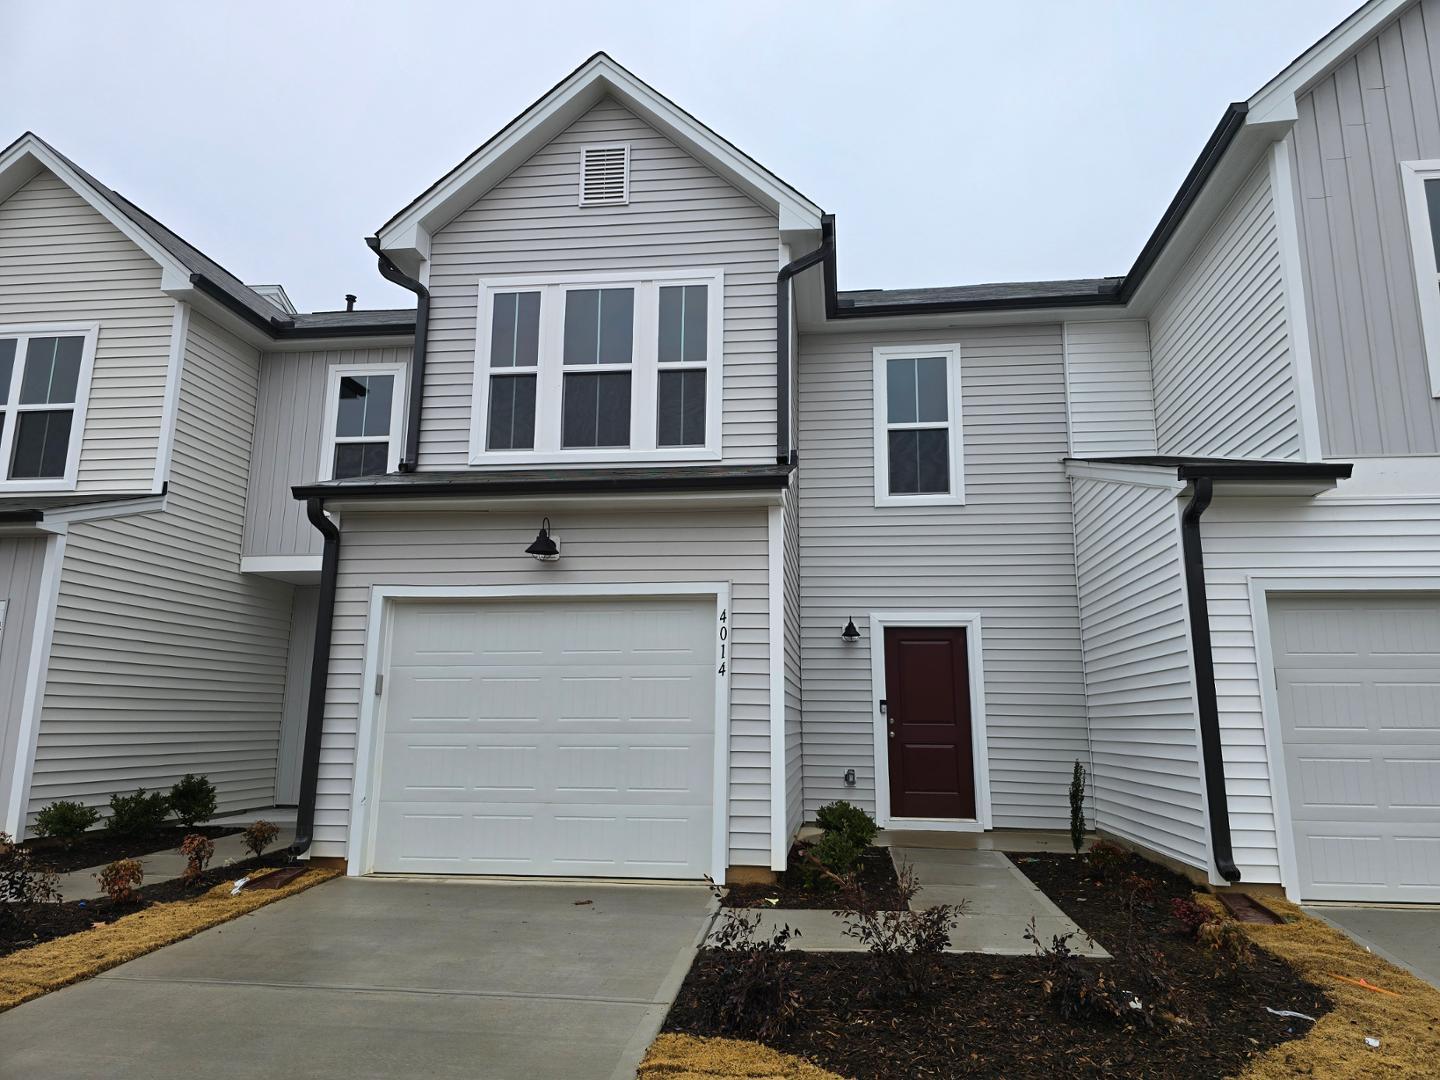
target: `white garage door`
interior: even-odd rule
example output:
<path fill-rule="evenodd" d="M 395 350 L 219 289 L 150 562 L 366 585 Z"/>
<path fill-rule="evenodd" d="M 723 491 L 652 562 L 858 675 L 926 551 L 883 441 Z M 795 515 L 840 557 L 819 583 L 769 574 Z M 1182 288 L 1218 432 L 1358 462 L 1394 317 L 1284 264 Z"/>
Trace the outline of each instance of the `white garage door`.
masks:
<path fill-rule="evenodd" d="M 695 879 L 712 870 L 715 655 L 713 600 L 658 598 L 652 600 L 411 603 L 396 606 L 384 694 L 374 862 L 378 872 L 579 876 Z"/>
<path fill-rule="evenodd" d="M 1300 892 L 1305 899 L 1440 902 L 1440 597 L 1409 594 L 1402 596 L 1328 596 L 1271 598 L 1270 620 L 1290 808 L 1293 817 Z"/>

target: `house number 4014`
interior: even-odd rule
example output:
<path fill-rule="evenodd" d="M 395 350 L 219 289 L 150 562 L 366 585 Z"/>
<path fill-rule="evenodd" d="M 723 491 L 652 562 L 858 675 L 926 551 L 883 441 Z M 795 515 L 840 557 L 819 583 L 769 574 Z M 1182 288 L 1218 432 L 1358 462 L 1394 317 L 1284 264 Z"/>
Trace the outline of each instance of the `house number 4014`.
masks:
<path fill-rule="evenodd" d="M 726 672 L 728 632 L 727 619 L 727 611 L 722 609 L 719 616 L 718 644 L 720 664 L 718 670 L 718 674 L 723 676 Z"/>

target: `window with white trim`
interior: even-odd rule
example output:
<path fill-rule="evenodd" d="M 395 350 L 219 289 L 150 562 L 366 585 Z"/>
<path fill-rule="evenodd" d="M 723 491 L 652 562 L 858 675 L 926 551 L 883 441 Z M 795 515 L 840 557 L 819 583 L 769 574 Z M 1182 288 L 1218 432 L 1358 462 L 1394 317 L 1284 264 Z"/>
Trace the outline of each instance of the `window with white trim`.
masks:
<path fill-rule="evenodd" d="M 1440 160 L 1404 162 L 1400 164 L 1409 227 L 1411 252 L 1415 269 L 1417 296 L 1432 396 L 1440 398 Z"/>
<path fill-rule="evenodd" d="M 0 329 L 0 490 L 65 490 L 75 488 L 97 327 L 44 326 L 28 328 Z"/>
<path fill-rule="evenodd" d="M 722 359 L 723 272 L 718 270 L 656 272 L 624 278 L 588 274 L 565 280 L 522 278 L 487 280 L 480 285 L 471 464 L 582 463 L 634 460 L 714 460 L 720 457 L 720 398 Z"/>
<path fill-rule="evenodd" d="M 329 368 L 326 400 L 325 439 L 320 461 L 320 479 L 346 479 L 383 475 L 397 470 L 399 464 L 405 392 L 405 365 L 336 365 Z"/>
<path fill-rule="evenodd" d="M 878 347 L 873 350 L 874 390 L 875 502 L 877 506 L 960 504 L 964 502 L 959 345 Z"/>

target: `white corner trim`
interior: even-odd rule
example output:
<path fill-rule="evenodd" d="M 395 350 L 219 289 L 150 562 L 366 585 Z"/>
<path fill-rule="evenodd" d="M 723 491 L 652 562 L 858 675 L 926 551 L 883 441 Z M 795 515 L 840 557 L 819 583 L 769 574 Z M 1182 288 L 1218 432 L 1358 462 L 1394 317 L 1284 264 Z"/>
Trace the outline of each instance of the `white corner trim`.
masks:
<path fill-rule="evenodd" d="M 1432 396 L 1440 398 L 1440 265 L 1437 265 L 1425 186 L 1427 180 L 1440 180 L 1440 159 L 1400 162 L 1399 167 L 1408 225 L 1409 238 L 1417 300 L 1421 317 L 1422 335 Z"/>
<path fill-rule="evenodd" d="M 1287 141 L 1279 140 L 1271 144 L 1270 177 L 1272 209 L 1276 223 L 1282 285 L 1284 290 L 1292 376 L 1302 453 L 1306 461 L 1319 461 L 1323 457 L 1308 312 L 1304 283 L 1303 265 L 1298 233 L 1299 214 Z"/>
<path fill-rule="evenodd" d="M 384 706 L 389 697 L 368 692 L 388 666 L 394 604 L 405 601 L 600 598 L 671 596 L 706 598 L 714 600 L 717 623 L 717 661 L 714 695 L 714 739 L 711 877 L 722 882 L 728 865 L 729 848 L 730 664 L 728 629 L 732 621 L 730 582 L 605 583 L 490 586 L 371 586 L 368 608 L 356 742 L 355 765 L 346 842 L 347 875 L 358 876 L 372 873 L 377 816 L 370 813 L 370 795 L 382 761 Z"/>
<path fill-rule="evenodd" d="M 897 823 L 902 827 L 957 831 L 981 831 L 993 828 L 992 803 L 989 779 L 981 623 L 981 613 L 977 611 L 881 611 L 870 613 L 869 622 L 872 699 L 872 725 L 877 824 L 883 829 Z M 931 627 L 964 629 L 966 633 L 967 660 L 970 688 L 972 750 L 975 772 L 976 819 L 959 819 L 935 822 L 893 818 L 890 812 L 887 724 L 878 704 L 886 696 L 885 631 L 886 627 Z"/>
<path fill-rule="evenodd" d="M 1062 375 L 1064 386 L 1064 402 L 1068 453 L 1076 454 L 1073 419 L 1072 382 L 1073 375 L 1070 354 L 1070 322 L 1062 322 Z"/>
<path fill-rule="evenodd" d="M 912 343 L 900 345 L 877 345 L 872 350 L 873 382 L 872 394 L 874 505 L 893 507 L 949 505 L 963 505 L 965 501 L 963 434 L 964 421 L 961 376 L 961 346 L 957 343 L 941 344 Z M 887 414 L 888 388 L 888 360 L 942 357 L 946 359 L 947 420 L 943 426 L 947 432 L 950 475 L 950 492 L 933 494 L 891 495 L 888 485 L 888 433 L 892 427 L 934 429 L 942 425 L 925 423 L 890 425 Z"/>
<path fill-rule="evenodd" d="M 767 513 L 768 557 L 769 684 L 770 748 L 771 870 L 783 870 L 787 867 L 789 840 L 786 783 L 785 612 L 784 506 L 770 506 Z"/>
<path fill-rule="evenodd" d="M 18 725 L 10 803 L 5 813 L 3 830 L 18 840 L 23 838 L 39 729 L 60 587 L 67 536 L 62 532 L 47 539 L 39 588 Z"/>
<path fill-rule="evenodd" d="M 190 314 L 190 304 L 176 299 L 173 310 L 166 380 L 152 490 L 160 493 L 168 482 L 176 434 L 184 355 L 188 341 Z"/>

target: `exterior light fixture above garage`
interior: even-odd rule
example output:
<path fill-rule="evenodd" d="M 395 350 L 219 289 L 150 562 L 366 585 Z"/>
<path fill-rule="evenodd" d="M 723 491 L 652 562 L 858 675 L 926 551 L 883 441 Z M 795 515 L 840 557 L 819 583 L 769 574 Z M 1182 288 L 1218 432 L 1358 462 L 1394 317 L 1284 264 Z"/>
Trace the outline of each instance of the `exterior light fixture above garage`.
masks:
<path fill-rule="evenodd" d="M 851 616 L 841 634 L 842 641 L 849 643 L 854 643 L 859 641 L 861 636 Z"/>
<path fill-rule="evenodd" d="M 549 532 L 550 524 L 548 517 L 542 519 L 542 525 L 535 540 L 526 548 L 526 552 L 537 560 L 543 562 L 551 562 L 558 561 L 560 557 L 560 549 L 555 539 L 551 537 Z"/>

